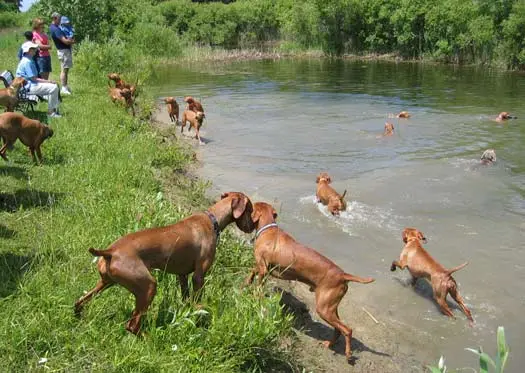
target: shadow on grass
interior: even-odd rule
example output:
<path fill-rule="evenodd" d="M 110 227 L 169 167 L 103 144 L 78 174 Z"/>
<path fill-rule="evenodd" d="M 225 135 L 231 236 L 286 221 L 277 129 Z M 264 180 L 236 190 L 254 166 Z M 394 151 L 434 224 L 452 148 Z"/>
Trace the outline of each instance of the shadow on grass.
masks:
<path fill-rule="evenodd" d="M 16 235 L 16 231 L 12 230 L 4 225 L 2 224 L 0 224 L 0 238 L 5 238 L 7 239 L 12 238 Z"/>
<path fill-rule="evenodd" d="M 20 189 L 12 193 L 6 193 L 0 192 L 0 211 L 15 212 L 21 208 L 52 207 L 63 194 L 53 193 L 42 191 L 26 189 Z"/>
<path fill-rule="evenodd" d="M 282 293 L 281 304 L 285 307 L 285 311 L 288 312 L 294 316 L 294 328 L 303 332 L 307 335 L 321 342 L 332 339 L 334 329 L 322 323 L 313 320 L 305 303 L 298 299 L 291 293 L 278 287 L 273 290 Z M 352 352 L 369 352 L 378 356 L 392 357 L 389 354 L 374 350 L 370 348 L 354 337 L 352 337 L 351 344 Z M 345 343 L 344 339 L 341 335 L 335 344 L 331 349 L 338 354 L 345 355 Z M 353 355 L 348 364 L 354 365 L 359 358 Z"/>
<path fill-rule="evenodd" d="M 32 261 L 32 257 L 18 255 L 11 253 L 0 253 L 0 282 L 3 286 L 0 286 L 0 299 L 8 296 L 14 293 L 17 289 L 19 281 L 28 270 Z"/>
<path fill-rule="evenodd" d="M 11 166 L 1 165 L 0 168 L 0 175 L 5 176 L 10 176 L 19 179 L 27 179 L 27 172 L 24 168 L 16 166 Z"/>

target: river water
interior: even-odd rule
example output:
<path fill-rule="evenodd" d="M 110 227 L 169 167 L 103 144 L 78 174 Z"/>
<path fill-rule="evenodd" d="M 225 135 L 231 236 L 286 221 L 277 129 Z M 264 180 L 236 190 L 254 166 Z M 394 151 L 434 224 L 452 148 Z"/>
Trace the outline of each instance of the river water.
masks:
<path fill-rule="evenodd" d="M 500 325 L 505 326 L 508 342 L 514 352 L 509 363 L 508 372 L 518 372 L 525 363 L 525 356 L 517 353 L 525 344 L 525 265 L 523 244 L 525 237 L 525 75 L 480 69 L 403 63 L 363 62 L 318 59 L 240 62 L 159 68 L 157 84 L 159 96 L 176 96 L 182 107 L 182 96 L 191 95 L 202 100 L 207 116 L 202 133 L 206 145 L 197 146 L 203 158 L 202 176 L 213 182 L 212 192 L 239 190 L 248 193 L 253 199 L 272 202 L 279 213 L 279 224 L 299 241 L 315 248 L 353 274 L 376 277 L 376 282 L 354 296 L 378 318 L 414 326 L 420 333 L 433 336 L 440 351 L 426 351 L 437 358 L 444 353 L 450 367 L 476 366 L 477 359 L 463 348 L 482 345 L 491 355 L 495 349 L 495 330 Z M 453 308 L 457 320 L 448 319 L 439 312 L 426 285 L 420 282 L 414 289 L 407 285 L 408 273 L 389 271 L 391 261 L 398 258 L 402 248 L 401 231 L 406 226 L 418 227 L 430 241 L 424 246 L 436 259 L 449 268 L 469 260 L 469 265 L 454 275 L 476 321 L 472 329 L 458 308 Z M 315 204 L 316 176 L 320 171 L 328 171 L 338 192 L 348 189 L 348 209 L 338 218 L 330 217 L 324 208 Z M 413 114 L 409 120 L 393 119 L 395 133 L 393 137 L 379 138 L 388 114 L 406 110 Z M 485 148 L 495 148 L 498 160 L 495 166 L 479 168 L 478 159 Z M 500 125 L 491 120 L 500 110 L 517 114 L 519 118 Z"/>

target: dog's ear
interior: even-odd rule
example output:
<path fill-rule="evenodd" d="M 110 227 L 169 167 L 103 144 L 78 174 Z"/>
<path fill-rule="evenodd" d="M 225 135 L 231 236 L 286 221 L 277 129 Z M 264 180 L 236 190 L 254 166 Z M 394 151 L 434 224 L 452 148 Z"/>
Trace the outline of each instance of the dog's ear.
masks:
<path fill-rule="evenodd" d="M 402 241 L 406 244 L 408 240 L 407 239 L 407 229 L 405 228 L 402 233 Z"/>
<path fill-rule="evenodd" d="M 256 223 L 259 221 L 261 214 L 259 210 L 255 205 L 251 215 L 252 222 L 255 224 Z"/>
<path fill-rule="evenodd" d="M 246 196 L 242 196 L 240 197 L 236 197 L 232 199 L 231 208 L 232 206 L 233 215 L 234 219 L 236 219 L 240 218 L 245 211 L 249 200 Z"/>

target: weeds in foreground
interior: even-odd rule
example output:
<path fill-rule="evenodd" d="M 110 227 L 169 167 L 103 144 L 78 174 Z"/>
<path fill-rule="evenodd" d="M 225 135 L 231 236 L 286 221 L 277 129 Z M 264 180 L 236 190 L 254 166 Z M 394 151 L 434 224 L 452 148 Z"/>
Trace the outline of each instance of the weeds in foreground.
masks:
<path fill-rule="evenodd" d="M 510 351 L 509 347 L 506 343 L 504 328 L 500 326 L 497 331 L 497 354 L 495 360 L 493 359 L 479 347 L 479 349 L 467 348 L 465 350 L 471 351 L 479 357 L 479 373 L 487 373 L 491 372 L 498 373 L 503 373 Z M 429 366 L 427 367 L 431 373 L 447 373 L 447 368 L 444 361 L 444 357 L 442 356 L 439 361 L 437 366 Z"/>

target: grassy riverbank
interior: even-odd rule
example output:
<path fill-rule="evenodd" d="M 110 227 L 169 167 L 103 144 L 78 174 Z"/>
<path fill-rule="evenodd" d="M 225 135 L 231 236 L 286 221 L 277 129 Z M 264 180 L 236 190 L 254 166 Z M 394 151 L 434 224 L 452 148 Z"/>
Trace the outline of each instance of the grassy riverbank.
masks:
<path fill-rule="evenodd" d="M 103 69 L 95 64 L 97 56 L 93 49 L 92 60 L 78 59 L 71 78 L 74 95 L 65 98 L 61 108 L 65 117 L 49 122 L 56 134 L 43 145 L 44 162 L 42 166 L 34 166 L 20 142 L 9 155 L 11 162 L 0 165 L 2 184 L 0 191 L 0 336 L 0 371 L 23 372 L 40 370 L 109 372 L 114 371 L 196 371 L 217 372 L 266 370 L 267 366 L 279 366 L 289 359 L 281 345 L 290 332 L 291 322 L 281 309 L 278 295 L 269 296 L 254 290 L 240 291 L 240 285 L 252 261 L 252 251 L 229 231 L 222 236 L 214 266 L 207 277 L 202 311 L 182 302 L 176 277 L 156 272 L 158 293 L 143 325 L 145 335 L 138 338 L 125 332 L 124 325 L 133 307 L 133 297 L 122 288 L 112 288 L 91 302 L 80 320 L 73 316 L 73 302 L 96 283 L 98 276 L 93 258 L 86 250 L 91 246 L 103 248 L 123 234 L 145 228 L 170 224 L 211 204 L 204 196 L 205 185 L 200 181 L 187 175 L 193 151 L 183 144 L 159 136 L 148 121 L 134 118 L 109 101 Z M 0 59 L 12 70 L 16 66 L 17 36 L 6 32 L 1 37 Z M 120 71 L 129 76 L 139 77 L 147 76 L 149 61 L 124 61 L 128 68 Z M 154 106 L 145 87 L 141 93 L 141 105 L 146 113 Z M 54 66 L 53 78 L 57 76 L 58 67 Z"/>

